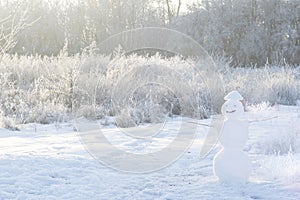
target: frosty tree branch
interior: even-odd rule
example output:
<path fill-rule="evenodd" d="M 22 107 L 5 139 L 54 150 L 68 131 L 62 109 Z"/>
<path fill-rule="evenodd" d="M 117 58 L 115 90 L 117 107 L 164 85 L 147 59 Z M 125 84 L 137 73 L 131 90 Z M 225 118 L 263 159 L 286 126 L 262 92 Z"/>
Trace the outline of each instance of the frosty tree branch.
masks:
<path fill-rule="evenodd" d="M 0 21 L 0 54 L 2 54 L 6 53 L 12 49 L 17 43 L 17 39 L 16 38 L 19 33 L 26 28 L 29 27 L 40 19 L 40 18 L 37 19 L 32 22 L 28 23 L 26 22 L 27 18 L 27 10 L 23 11 L 25 12 L 22 12 L 21 16 L 18 20 L 16 16 L 9 16 Z"/>

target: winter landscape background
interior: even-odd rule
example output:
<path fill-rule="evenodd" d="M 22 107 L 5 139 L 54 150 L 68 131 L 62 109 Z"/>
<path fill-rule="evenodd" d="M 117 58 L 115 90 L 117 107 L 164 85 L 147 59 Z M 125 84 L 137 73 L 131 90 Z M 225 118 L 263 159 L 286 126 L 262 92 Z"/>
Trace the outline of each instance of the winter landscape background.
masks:
<path fill-rule="evenodd" d="M 300 199 L 300 143 L 299 139 L 300 99 L 300 0 L 204 0 L 200 1 L 150 0 L 11 0 L 1 0 L 0 5 L 0 86 L 0 146 L 0 199 L 84 199 L 181 199 L 185 197 L 191 199 Z M 245 149 L 251 156 L 254 163 L 254 168 L 249 185 L 243 189 L 233 189 L 218 183 L 212 172 L 212 159 L 219 145 L 204 160 L 198 157 L 201 145 L 207 133 L 205 126 L 198 130 L 195 142 L 182 158 L 170 167 L 152 174 L 139 176 L 120 173 L 106 168 L 96 161 L 84 150 L 76 133 L 76 128 L 72 122 L 76 118 L 85 118 L 99 121 L 102 128 L 115 137 L 120 148 L 139 149 L 145 146 L 143 142 L 127 142 L 117 135 L 118 127 L 127 128 L 159 123 L 169 120 L 177 125 L 178 116 L 194 119 L 196 114 L 202 123 L 209 124 L 209 117 L 220 114 L 220 106 L 224 102 L 223 97 L 232 90 L 237 90 L 242 94 L 248 117 L 255 121 L 250 127 L 249 143 Z M 224 85 L 224 93 L 219 93 L 218 88 L 208 90 L 207 85 L 215 82 L 204 82 L 202 78 L 205 72 L 200 70 L 195 73 L 192 68 L 198 64 L 192 60 L 160 50 L 156 52 L 124 52 L 121 46 L 109 55 L 99 55 L 99 44 L 112 35 L 128 30 L 145 27 L 159 27 L 173 29 L 190 36 L 202 46 L 214 60 L 217 72 Z M 116 107 L 111 100 L 115 84 L 121 80 L 125 74 L 146 66 L 156 66 L 156 74 L 165 68 L 171 69 L 186 77 L 190 86 L 195 89 L 189 94 L 183 89 L 176 94 L 166 88 L 153 84 L 137 87 L 130 101 Z M 219 101 L 212 105 L 211 94 L 215 95 Z M 111 186 L 121 179 L 116 187 Z M 176 132 L 170 127 L 170 132 Z M 71 193 L 78 190 L 78 194 Z"/>

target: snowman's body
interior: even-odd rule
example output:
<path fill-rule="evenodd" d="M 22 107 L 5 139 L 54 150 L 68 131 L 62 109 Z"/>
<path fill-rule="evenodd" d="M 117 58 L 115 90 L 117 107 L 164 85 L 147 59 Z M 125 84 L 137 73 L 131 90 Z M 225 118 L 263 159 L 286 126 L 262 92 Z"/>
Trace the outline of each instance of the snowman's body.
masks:
<path fill-rule="evenodd" d="M 243 106 L 240 101 L 242 98 L 238 92 L 235 91 L 228 94 L 225 98 L 226 101 L 222 108 L 222 113 L 224 114 L 226 119 L 224 121 L 219 140 L 222 146 L 221 152 L 218 152 L 214 158 L 214 173 L 219 177 L 220 181 L 230 183 L 243 183 L 247 181 L 249 177 L 251 170 L 251 163 L 250 159 L 247 154 L 244 153 L 243 150 L 248 138 L 248 132 L 249 122 L 245 120 L 240 119 L 244 111 Z"/>

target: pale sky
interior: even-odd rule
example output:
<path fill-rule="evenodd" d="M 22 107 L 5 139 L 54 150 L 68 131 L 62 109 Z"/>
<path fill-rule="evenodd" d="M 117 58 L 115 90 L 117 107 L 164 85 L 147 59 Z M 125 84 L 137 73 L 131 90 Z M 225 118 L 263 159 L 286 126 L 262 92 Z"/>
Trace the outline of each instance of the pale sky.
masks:
<path fill-rule="evenodd" d="M 190 5 L 194 3 L 201 2 L 201 0 L 181 0 L 182 3 L 181 8 L 181 13 L 186 13 L 187 11 L 187 5 Z M 179 0 L 170 0 L 171 3 L 177 7 Z"/>
<path fill-rule="evenodd" d="M 182 8 L 182 12 L 185 12 L 187 10 L 187 6 L 185 5 L 199 2 L 201 2 L 201 0 L 181 0 L 183 4 Z M 175 2 L 178 2 L 178 0 L 175 0 Z"/>
<path fill-rule="evenodd" d="M 201 0 L 181 0 L 182 4 L 181 9 L 181 13 L 186 13 L 187 9 L 187 5 L 191 5 L 193 3 L 201 2 Z M 180 0 L 170 0 L 171 4 L 172 3 L 176 6 L 178 5 L 178 1 Z M 53 0 L 53 1 L 57 1 L 61 3 L 62 3 L 62 0 Z M 52 0 L 44 0 L 46 1 L 50 1 Z M 74 0 L 75 2 L 78 0 Z M 0 0 L 1 3 L 2 0 Z M 65 1 L 70 1 L 68 0 L 67 0 Z"/>

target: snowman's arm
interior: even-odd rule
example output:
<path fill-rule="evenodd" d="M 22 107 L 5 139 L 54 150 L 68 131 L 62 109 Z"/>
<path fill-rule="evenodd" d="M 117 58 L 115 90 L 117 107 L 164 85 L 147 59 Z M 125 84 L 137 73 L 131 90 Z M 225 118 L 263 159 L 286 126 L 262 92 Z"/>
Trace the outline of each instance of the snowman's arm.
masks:
<path fill-rule="evenodd" d="M 257 122 L 268 121 L 273 119 L 278 118 L 278 116 L 274 116 L 274 117 L 257 120 L 248 121 L 250 122 L 248 123 L 253 123 Z"/>
<path fill-rule="evenodd" d="M 206 124 L 200 123 L 190 121 L 186 123 L 190 123 L 199 125 L 203 126 L 212 127 L 210 125 Z"/>

